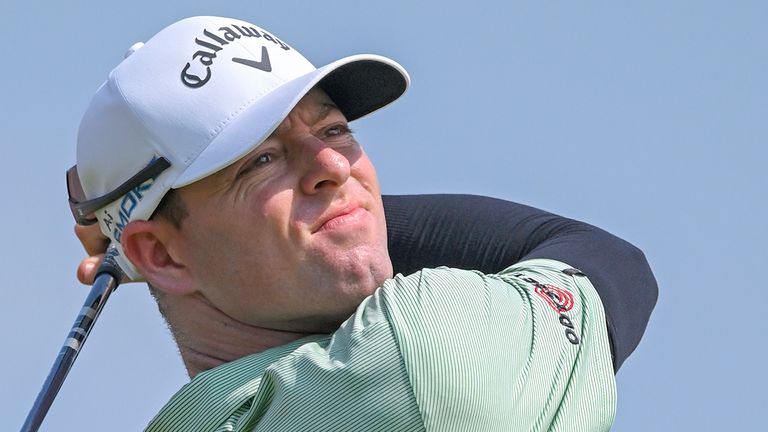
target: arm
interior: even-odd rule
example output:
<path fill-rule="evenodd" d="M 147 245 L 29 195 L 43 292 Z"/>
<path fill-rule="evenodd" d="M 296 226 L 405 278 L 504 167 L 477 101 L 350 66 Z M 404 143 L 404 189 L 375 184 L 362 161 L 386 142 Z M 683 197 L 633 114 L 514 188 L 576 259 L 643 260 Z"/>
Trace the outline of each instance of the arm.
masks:
<path fill-rule="evenodd" d="M 656 282 L 641 251 L 628 243 L 595 227 L 519 204 L 491 198 L 465 195 L 399 195 L 383 197 L 388 227 L 389 250 L 396 273 L 410 274 L 423 268 L 445 266 L 495 273 L 521 260 L 535 258 L 550 258 L 576 266 L 588 275 L 601 297 L 607 315 L 617 370 L 639 343 L 657 297 Z M 92 283 L 95 270 L 106 246 L 98 227 L 94 225 L 88 227 L 76 226 L 76 232 L 90 257 L 83 260 L 78 268 L 78 279 L 84 283 Z"/>
<path fill-rule="evenodd" d="M 617 370 L 639 343 L 657 298 L 657 285 L 643 253 L 632 245 L 596 227 L 519 204 L 491 198 L 465 195 L 415 195 L 411 196 L 383 196 L 387 220 L 390 252 L 396 273 L 408 274 L 426 267 L 446 266 L 478 270 L 488 273 L 495 273 L 519 261 L 535 258 L 547 258 L 557 260 L 578 268 L 587 274 L 601 297 L 606 314 L 613 347 L 615 369 Z"/>

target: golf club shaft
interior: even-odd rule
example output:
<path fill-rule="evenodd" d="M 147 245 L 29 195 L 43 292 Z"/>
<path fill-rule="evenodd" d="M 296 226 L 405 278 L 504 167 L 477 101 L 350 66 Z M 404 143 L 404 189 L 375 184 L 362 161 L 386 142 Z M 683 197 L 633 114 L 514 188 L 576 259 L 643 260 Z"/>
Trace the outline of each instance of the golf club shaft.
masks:
<path fill-rule="evenodd" d="M 115 261 L 115 257 L 118 252 L 115 248 L 110 247 L 98 271 L 93 285 L 84 303 L 83 307 L 75 321 L 41 389 L 22 427 L 21 432 L 33 432 L 38 430 L 51 405 L 76 359 L 79 352 L 112 291 L 117 288 L 122 277 L 122 272 Z"/>

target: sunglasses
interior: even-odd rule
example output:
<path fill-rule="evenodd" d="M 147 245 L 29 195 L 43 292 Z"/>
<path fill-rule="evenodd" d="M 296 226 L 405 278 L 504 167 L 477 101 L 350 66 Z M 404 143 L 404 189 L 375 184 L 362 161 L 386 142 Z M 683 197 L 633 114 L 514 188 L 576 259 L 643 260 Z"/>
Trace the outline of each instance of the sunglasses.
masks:
<path fill-rule="evenodd" d="M 97 210 L 120 198 L 134 188 L 140 185 L 150 179 L 155 177 L 171 166 L 170 162 L 162 156 L 154 159 L 143 169 L 112 191 L 104 195 L 89 200 L 85 195 L 80 180 L 76 164 L 68 169 L 66 175 L 70 209 L 77 224 L 84 225 L 90 225 L 95 224 L 97 220 L 94 214 Z"/>

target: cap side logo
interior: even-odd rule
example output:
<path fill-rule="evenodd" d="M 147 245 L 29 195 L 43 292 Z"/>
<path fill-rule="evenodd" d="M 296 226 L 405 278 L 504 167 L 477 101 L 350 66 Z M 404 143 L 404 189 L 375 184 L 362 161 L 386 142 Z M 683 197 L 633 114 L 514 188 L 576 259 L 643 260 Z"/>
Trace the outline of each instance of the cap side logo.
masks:
<path fill-rule="evenodd" d="M 236 63 L 242 64 L 248 66 L 261 70 L 265 72 L 271 72 L 272 69 L 268 51 L 266 46 L 262 46 L 261 57 L 261 61 L 257 61 L 253 60 L 234 57 L 231 60 Z"/>

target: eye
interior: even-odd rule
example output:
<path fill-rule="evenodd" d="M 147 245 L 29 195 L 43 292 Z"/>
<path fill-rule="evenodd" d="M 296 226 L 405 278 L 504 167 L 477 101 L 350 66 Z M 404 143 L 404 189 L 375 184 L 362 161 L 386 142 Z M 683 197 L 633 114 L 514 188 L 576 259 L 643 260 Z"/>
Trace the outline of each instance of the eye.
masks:
<path fill-rule="evenodd" d="M 352 130 L 345 124 L 338 124 L 330 127 L 325 130 L 325 135 L 330 137 L 334 137 L 341 136 L 347 134 L 351 134 Z"/>
<path fill-rule="evenodd" d="M 260 155 L 259 155 L 255 158 L 252 160 L 251 164 L 255 166 L 259 166 L 267 164 L 273 160 L 273 155 L 269 153 L 265 153 Z"/>
<path fill-rule="evenodd" d="M 256 156 L 251 159 L 244 164 L 235 177 L 239 178 L 253 171 L 258 171 L 259 169 L 268 165 L 274 161 L 275 157 L 273 153 L 268 153 L 263 153 Z"/>

